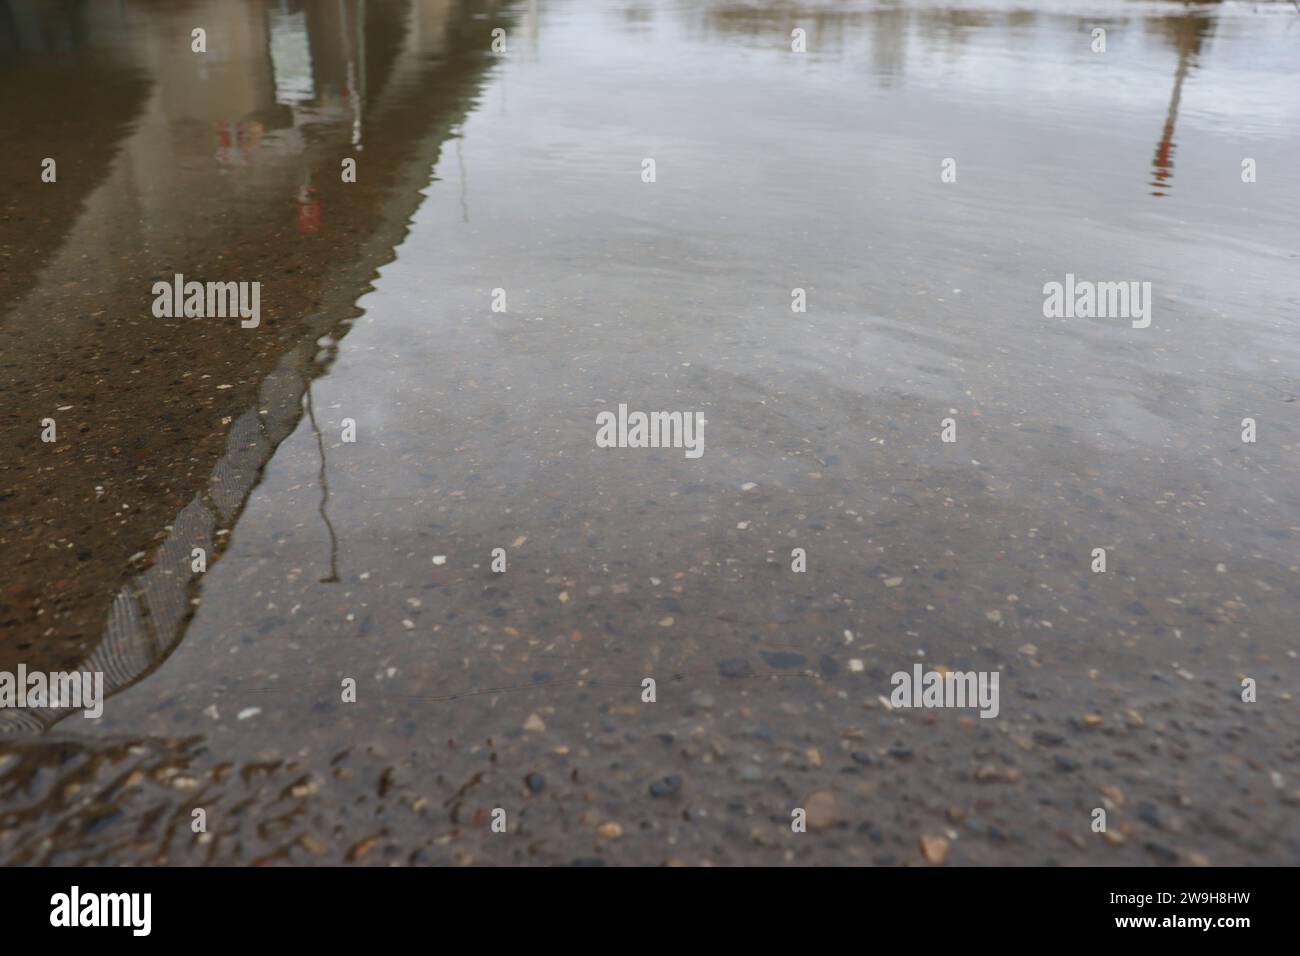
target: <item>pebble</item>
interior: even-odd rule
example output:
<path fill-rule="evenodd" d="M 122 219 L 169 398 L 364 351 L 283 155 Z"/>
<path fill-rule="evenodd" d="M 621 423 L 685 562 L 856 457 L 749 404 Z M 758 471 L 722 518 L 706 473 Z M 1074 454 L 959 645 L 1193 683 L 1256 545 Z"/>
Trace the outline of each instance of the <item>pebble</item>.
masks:
<path fill-rule="evenodd" d="M 834 794 L 828 791 L 816 791 L 809 795 L 805 802 L 805 808 L 807 816 L 807 825 L 810 830 L 818 831 L 827 829 L 835 825 L 838 820 L 838 806 Z"/>
<path fill-rule="evenodd" d="M 624 832 L 622 827 L 619 823 L 610 821 L 602 824 L 598 828 L 598 834 L 605 839 L 617 839 L 622 837 Z"/>
<path fill-rule="evenodd" d="M 1157 829 L 1164 829 L 1164 823 L 1155 804 L 1147 801 L 1143 801 L 1138 804 L 1137 811 L 1138 818 L 1149 825 Z"/>
<path fill-rule="evenodd" d="M 523 727 L 524 731 L 543 732 L 546 730 L 546 726 L 539 714 L 533 713 L 526 720 Z"/>
<path fill-rule="evenodd" d="M 315 856 L 324 856 L 328 851 L 328 845 L 312 834 L 304 834 L 297 840 L 303 849 Z"/>
<path fill-rule="evenodd" d="M 1152 840 L 1144 844 L 1144 848 L 1156 858 L 1158 862 L 1167 865 L 1172 865 L 1178 861 L 1177 853 L 1161 844 L 1156 843 Z"/>
<path fill-rule="evenodd" d="M 801 667 L 807 660 L 803 655 L 791 652 L 759 652 L 769 666 L 781 669 Z"/>
<path fill-rule="evenodd" d="M 948 854 L 950 845 L 948 840 L 938 836 L 922 835 L 919 842 L 922 853 L 927 861 L 934 864 L 941 864 L 945 862 Z"/>
<path fill-rule="evenodd" d="M 730 658 L 718 661 L 718 669 L 721 676 L 731 678 L 740 678 L 750 676 L 753 672 L 749 661 L 745 658 Z"/>
<path fill-rule="evenodd" d="M 713 695 L 706 691 L 702 690 L 694 690 L 691 695 L 691 702 L 694 706 L 704 710 L 712 709 L 716 704 L 716 700 Z"/>
<path fill-rule="evenodd" d="M 652 783 L 649 788 L 650 795 L 655 798 L 665 798 L 677 795 L 680 791 L 683 783 L 682 778 L 677 775 L 670 775 Z"/>
<path fill-rule="evenodd" d="M 539 772 L 531 772 L 525 778 L 525 784 L 530 791 L 535 794 L 541 793 L 545 786 L 545 776 Z"/>
<path fill-rule="evenodd" d="M 362 858 L 375 846 L 378 841 L 378 837 L 370 837 L 358 842 L 348 851 L 347 858 L 352 861 L 358 860 Z"/>

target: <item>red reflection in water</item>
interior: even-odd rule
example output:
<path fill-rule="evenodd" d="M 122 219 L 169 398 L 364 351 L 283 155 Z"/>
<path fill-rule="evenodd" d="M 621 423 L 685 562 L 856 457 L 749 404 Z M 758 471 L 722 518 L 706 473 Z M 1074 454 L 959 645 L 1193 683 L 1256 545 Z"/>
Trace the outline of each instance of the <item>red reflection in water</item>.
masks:
<path fill-rule="evenodd" d="M 297 198 L 298 208 L 298 228 L 301 233 L 308 234 L 319 232 L 322 218 L 322 209 L 320 201 L 314 197 L 315 189 L 311 186 L 303 186 Z"/>
<path fill-rule="evenodd" d="M 264 132 L 263 123 L 256 121 L 246 122 L 219 122 L 214 124 L 218 145 L 216 156 L 220 163 L 228 165 L 247 165 L 251 159 L 253 152 L 259 148 Z"/>

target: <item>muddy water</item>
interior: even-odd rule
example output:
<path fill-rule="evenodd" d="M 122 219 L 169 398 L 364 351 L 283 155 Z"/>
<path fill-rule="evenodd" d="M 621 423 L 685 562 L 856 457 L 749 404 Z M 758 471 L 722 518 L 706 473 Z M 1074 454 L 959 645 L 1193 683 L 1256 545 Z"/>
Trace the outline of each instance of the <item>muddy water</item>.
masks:
<path fill-rule="evenodd" d="M 1300 349 L 1296 341 L 1300 181 L 1288 173 L 1300 135 L 1299 17 L 1289 5 L 973 4 L 225 4 L 176 13 L 145 5 L 11 6 L 3 54 L 7 81 L 28 91 L 3 119 L 13 186 L 3 196 L 0 668 L 100 670 L 111 693 L 99 721 L 61 709 L 0 711 L 0 855 L 13 862 L 339 862 L 926 863 L 964 863 L 1203 864 L 1300 862 L 1296 643 Z M 151 286 L 173 276 L 261 283 L 262 323 L 153 317 Z M 1000 674 L 999 710 L 890 709 L 891 675 L 917 665 Z M 1149 327 L 1126 318 L 1045 318 L 1043 286 L 1078 279 L 1151 282 Z M 703 450 L 597 448 L 597 415 L 618 408 L 703 414 Z M 58 157 L 58 183 L 38 183 L 42 157 Z M 189 52 L 192 27 L 207 26 L 209 54 Z M 790 832 L 794 807 L 809 810 L 809 833 Z"/>

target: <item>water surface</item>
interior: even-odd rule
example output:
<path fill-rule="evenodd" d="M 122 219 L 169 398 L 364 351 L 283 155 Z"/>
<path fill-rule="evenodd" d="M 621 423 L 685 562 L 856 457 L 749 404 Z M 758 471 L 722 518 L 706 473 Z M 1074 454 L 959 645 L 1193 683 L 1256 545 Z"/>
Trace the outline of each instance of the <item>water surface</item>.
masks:
<path fill-rule="evenodd" d="M 954 863 L 1296 863 L 1295 607 L 1300 594 L 1296 328 L 1300 16 L 1288 4 L 1000 3 L 210 4 L 208 57 L 187 48 L 194 13 L 144 5 L 10 6 L 5 77 L 32 92 L 2 122 L 18 188 L 4 195 L 3 354 L 3 664 L 104 669 L 114 692 L 99 722 L 60 712 L 18 714 L 0 812 L 0 846 L 10 861 L 744 862 L 917 863 L 920 834 L 944 834 Z M 925 666 L 1001 672 L 1001 715 L 887 709 L 891 673 Z M 174 274 L 262 281 L 263 325 L 151 316 L 151 283 Z M 596 414 L 618 407 L 704 413 L 705 451 L 596 448 Z M 1043 318 L 1043 285 L 1066 277 L 1152 283 L 1152 320 Z M 523 840 L 494 840 L 484 820 L 505 806 Z M 788 832 L 791 806 L 824 809 L 803 837 Z M 1102 841 L 1088 826 L 1092 807 L 1108 806 L 1116 836 Z M 60 155 L 58 186 L 34 184 L 43 155 Z M 183 825 L 197 804 L 216 822 L 201 839 Z M 35 423 L 51 413 L 66 438 L 44 446 Z M 204 575 L 189 572 L 193 546 L 214 555 Z M 1258 681 L 1259 702 L 1240 702 L 1241 677 Z M 1107 574 L 1091 573 L 1093 548 L 1107 549 Z M 339 182 L 346 157 L 358 159 L 358 182 Z"/>

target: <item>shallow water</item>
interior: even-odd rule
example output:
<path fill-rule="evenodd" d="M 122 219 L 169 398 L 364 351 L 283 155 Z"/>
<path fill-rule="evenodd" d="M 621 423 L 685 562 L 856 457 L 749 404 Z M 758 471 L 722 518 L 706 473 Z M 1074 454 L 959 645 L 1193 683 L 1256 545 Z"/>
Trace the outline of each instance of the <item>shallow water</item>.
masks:
<path fill-rule="evenodd" d="M 0 667 L 102 669 L 112 693 L 97 722 L 63 711 L 0 711 L 15 735 L 0 751 L 0 854 L 11 861 L 721 862 L 922 862 L 918 835 L 944 834 L 954 863 L 1300 862 L 1296 640 L 1300 344 L 1296 344 L 1300 14 L 1285 4 L 1044 3 L 766 5 L 758 3 L 223 3 L 177 12 L 145 5 L 8 4 L 2 65 L 19 105 L 1 118 L 10 169 L 3 203 Z M 889 710 L 890 676 L 914 665 L 1001 673 L 1000 713 Z M 261 282 L 262 322 L 153 317 L 151 285 L 174 275 Z M 703 413 L 705 450 L 597 448 L 596 415 L 618 407 Z M 1044 283 L 1084 279 L 1152 283 L 1150 327 L 1123 318 L 1044 318 Z M 526 840 L 494 840 L 484 819 L 504 806 Z M 790 834 L 790 807 L 818 806 L 812 834 Z M 1118 839 L 1088 830 L 1095 806 L 1107 806 Z M 197 838 L 183 825 L 201 804 L 214 826 Z M 209 53 L 190 53 L 189 29 L 207 24 Z M 42 156 L 58 158 L 58 183 L 38 182 Z M 193 547 L 211 556 L 206 573 L 190 573 Z M 1241 702 L 1241 678 L 1258 681 L 1258 702 Z M 339 182 L 346 157 L 357 159 L 357 183 Z M 61 438 L 39 441 L 48 414 Z"/>

